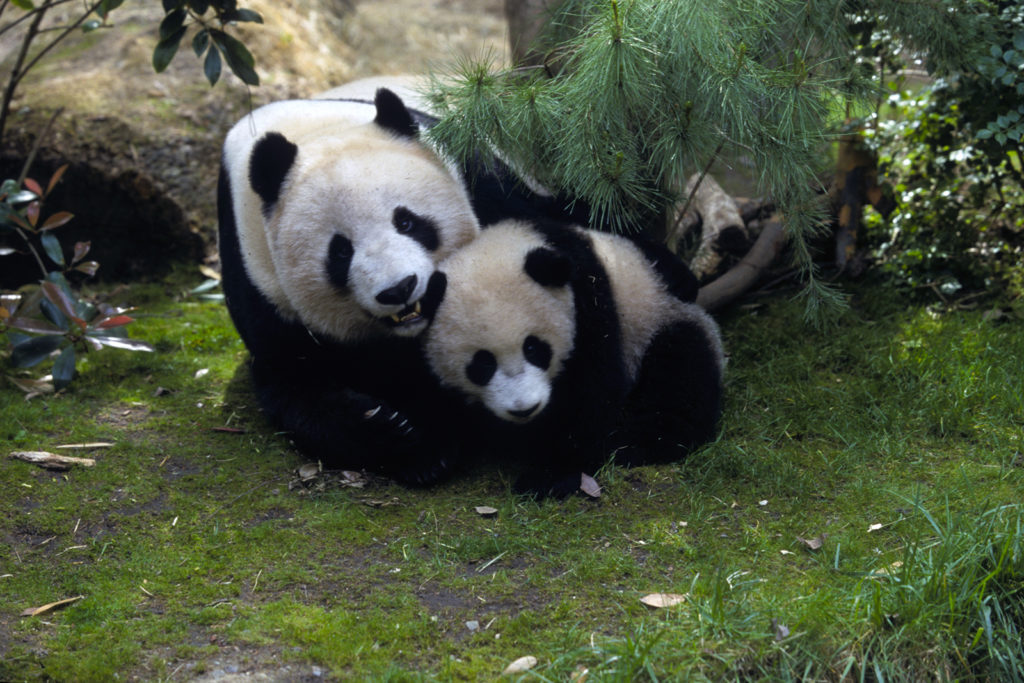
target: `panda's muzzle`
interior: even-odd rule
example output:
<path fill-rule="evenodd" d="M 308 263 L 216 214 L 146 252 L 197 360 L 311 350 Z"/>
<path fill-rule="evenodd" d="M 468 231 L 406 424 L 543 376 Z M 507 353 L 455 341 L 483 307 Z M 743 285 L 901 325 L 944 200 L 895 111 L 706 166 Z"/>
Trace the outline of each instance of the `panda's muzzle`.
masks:
<path fill-rule="evenodd" d="M 423 319 L 421 303 L 418 299 L 417 301 L 398 312 L 384 319 L 390 326 L 403 326 L 413 324 Z"/>

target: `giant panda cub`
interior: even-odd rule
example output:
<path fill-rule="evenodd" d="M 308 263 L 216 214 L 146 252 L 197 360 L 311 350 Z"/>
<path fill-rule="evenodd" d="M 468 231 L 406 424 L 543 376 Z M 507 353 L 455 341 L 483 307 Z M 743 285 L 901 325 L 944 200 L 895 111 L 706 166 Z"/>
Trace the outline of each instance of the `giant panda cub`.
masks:
<path fill-rule="evenodd" d="M 446 471 L 454 454 L 453 432 L 443 424 L 451 414 L 442 390 L 423 362 L 415 336 L 426 327 L 418 306 L 437 263 L 479 234 L 479 222 L 461 174 L 418 139 L 423 114 L 409 110 L 394 93 L 381 88 L 372 101 L 309 100 L 277 102 L 261 107 L 240 120 L 226 136 L 218 188 L 219 244 L 224 292 L 231 317 L 251 356 L 251 370 L 260 405 L 271 420 L 290 435 L 304 452 L 330 466 L 373 469 L 413 484 L 428 484 Z"/>
<path fill-rule="evenodd" d="M 629 465 L 676 459 L 714 437 L 720 413 L 724 356 L 716 322 L 693 302 L 692 274 L 667 251 L 640 244 L 637 240 L 558 223 L 507 221 L 484 230 L 478 238 L 442 262 L 423 302 L 431 322 L 424 341 L 425 356 L 441 381 L 471 399 L 486 449 L 506 454 L 505 445 L 528 457 L 528 465 L 514 488 L 526 493 L 565 495 L 579 488 L 581 472 L 593 473 L 616 448 L 616 462 Z"/>

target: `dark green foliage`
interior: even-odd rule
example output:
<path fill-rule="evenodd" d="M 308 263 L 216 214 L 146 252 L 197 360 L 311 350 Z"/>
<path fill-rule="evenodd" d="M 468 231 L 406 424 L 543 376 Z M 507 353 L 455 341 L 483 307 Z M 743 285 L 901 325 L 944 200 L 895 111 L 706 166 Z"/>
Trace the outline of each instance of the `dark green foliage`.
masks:
<path fill-rule="evenodd" d="M 205 52 L 204 74 L 211 85 L 215 85 L 220 76 L 222 59 L 236 76 L 248 85 L 259 85 L 259 79 L 254 69 L 254 58 L 244 44 L 223 30 L 228 24 L 244 22 L 262 23 L 262 16 L 251 10 L 237 7 L 237 0 L 214 0 L 198 2 L 191 0 L 163 0 L 165 16 L 160 25 L 160 40 L 153 52 L 153 67 L 158 72 L 164 71 L 174 57 L 190 26 L 198 27 L 191 44 L 196 56 L 201 58 Z M 204 17 L 210 9 L 214 13 L 211 18 Z M 212 28 L 213 21 L 221 28 Z"/>
<path fill-rule="evenodd" d="M 810 239 L 822 228 L 821 174 L 842 108 L 864 101 L 877 86 L 875 72 L 854 58 L 858 26 L 866 16 L 881 20 L 888 30 L 931 54 L 936 68 L 947 70 L 975 57 L 980 43 L 971 39 L 984 31 L 984 4 L 967 0 L 945 0 L 925 3 L 773 0 L 688 2 L 575 0 L 560 5 L 540 52 L 547 55 L 546 67 L 496 71 L 483 64 L 465 64 L 457 73 L 438 79 L 433 88 L 434 103 L 444 118 L 430 134 L 457 158 L 494 146 L 519 167 L 554 190 L 585 199 L 594 208 L 593 222 L 621 230 L 659 230 L 667 208 L 679 199 L 686 178 L 716 158 L 754 167 L 759 193 L 772 196 L 784 217 L 796 259 L 808 279 L 811 305 L 830 299 L 831 290 L 816 278 Z"/>
<path fill-rule="evenodd" d="M 40 221 L 45 200 L 63 176 L 65 165 L 56 171 L 44 190 L 36 180 L 26 177 L 21 190 L 16 180 L 6 180 L 0 188 L 0 229 L 16 234 L 38 263 L 42 279 L 39 284 L 22 286 L 19 291 L 3 295 L 0 301 L 0 333 L 8 342 L 3 350 L 15 368 L 32 368 L 61 349 L 54 359 L 50 380 L 13 380 L 29 393 L 63 389 L 73 380 L 76 364 L 76 346 L 81 352 L 108 347 L 147 351 L 153 350 L 147 343 L 127 338 L 121 328 L 132 321 L 124 309 L 92 302 L 72 289 L 67 279 L 73 275 L 79 278 L 93 276 L 100 265 L 94 261 L 83 261 L 90 251 L 90 242 L 80 242 L 75 244 L 71 261 L 66 260 L 62 246 L 54 231 L 74 217 L 68 212 L 58 212 Z M 53 270 L 45 264 L 40 251 L 58 268 Z M 7 248 L 0 257 L 15 251 Z"/>
<path fill-rule="evenodd" d="M 990 30 L 979 43 L 983 48 L 967 65 L 912 94 L 900 75 L 904 62 L 894 53 L 893 36 L 875 34 L 873 45 L 895 77 L 889 84 L 892 119 L 868 128 L 894 190 L 900 207 L 889 224 L 875 221 L 873 246 L 882 262 L 911 286 L 937 288 L 945 298 L 964 288 L 969 291 L 987 290 L 1019 298 L 1024 291 L 1024 271 L 1021 266 L 1024 249 L 1024 76 L 1024 7 L 1009 2 L 1000 13 L 990 15 Z"/>

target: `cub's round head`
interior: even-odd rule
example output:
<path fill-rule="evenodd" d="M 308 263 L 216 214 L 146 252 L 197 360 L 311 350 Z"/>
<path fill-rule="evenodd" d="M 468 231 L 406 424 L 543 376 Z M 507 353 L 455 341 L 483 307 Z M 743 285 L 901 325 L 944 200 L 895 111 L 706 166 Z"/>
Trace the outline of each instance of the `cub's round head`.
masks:
<path fill-rule="evenodd" d="M 249 164 L 249 178 L 254 192 L 260 197 L 271 263 L 261 265 L 273 271 L 289 306 L 308 328 L 343 341 L 389 333 L 412 336 L 426 328 L 418 306 L 437 263 L 477 235 L 479 228 L 461 179 L 418 139 L 418 129 L 404 103 L 388 90 L 379 90 L 375 101 L 377 113 L 373 122 L 313 136 L 295 143 L 279 133 L 268 133 L 254 145 Z"/>
<path fill-rule="evenodd" d="M 575 312 L 570 281 L 573 269 L 569 260 L 545 244 L 543 238 L 527 225 L 508 222 L 484 230 L 478 238 L 443 262 L 433 280 L 426 301 L 432 321 L 425 338 L 425 353 L 432 368 L 442 382 L 479 401 L 498 417 L 511 422 L 528 422 L 541 414 L 550 403 L 553 383 L 573 348 L 575 329 Z"/>

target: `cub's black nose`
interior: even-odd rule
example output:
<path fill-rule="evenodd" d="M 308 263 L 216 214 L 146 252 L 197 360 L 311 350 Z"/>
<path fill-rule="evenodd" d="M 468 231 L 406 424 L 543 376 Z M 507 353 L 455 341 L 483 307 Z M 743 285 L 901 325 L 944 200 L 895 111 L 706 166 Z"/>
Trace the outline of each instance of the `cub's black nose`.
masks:
<path fill-rule="evenodd" d="M 378 293 L 375 298 L 380 303 L 386 305 L 399 305 L 407 302 L 417 283 L 417 276 L 413 274 L 404 278 L 397 284 Z"/>

